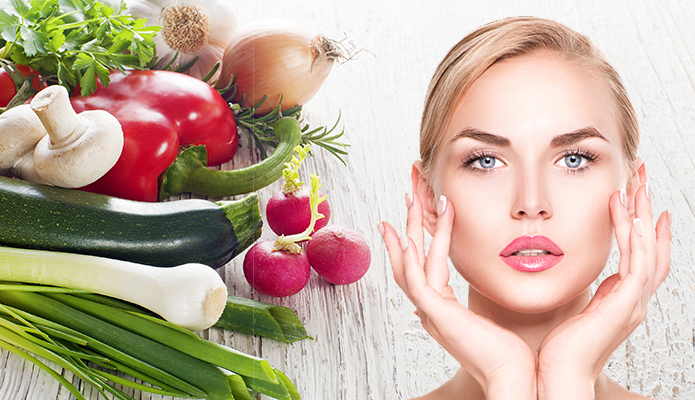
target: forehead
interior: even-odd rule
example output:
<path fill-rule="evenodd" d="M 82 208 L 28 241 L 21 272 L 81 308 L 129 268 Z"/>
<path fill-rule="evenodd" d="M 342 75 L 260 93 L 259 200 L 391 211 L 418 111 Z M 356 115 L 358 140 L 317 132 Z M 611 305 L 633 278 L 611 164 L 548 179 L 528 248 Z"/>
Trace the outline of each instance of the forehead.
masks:
<path fill-rule="evenodd" d="M 611 143 L 620 144 L 619 124 L 613 101 L 606 82 L 591 68 L 576 62 L 569 61 L 549 53 L 540 53 L 507 59 L 493 65 L 474 82 L 464 96 L 458 100 L 451 119 L 445 131 L 442 144 L 447 144 L 461 129 L 478 129 L 508 138 L 513 146 L 532 143 L 548 143 L 557 135 L 591 127 L 602 133 Z"/>

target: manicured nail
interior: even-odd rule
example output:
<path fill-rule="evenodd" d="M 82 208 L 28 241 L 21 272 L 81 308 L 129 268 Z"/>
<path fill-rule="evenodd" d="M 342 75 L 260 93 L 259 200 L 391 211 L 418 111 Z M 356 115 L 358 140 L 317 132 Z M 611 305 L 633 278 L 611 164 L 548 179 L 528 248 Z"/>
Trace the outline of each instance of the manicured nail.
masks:
<path fill-rule="evenodd" d="M 623 187 L 620 191 L 620 201 L 622 205 L 626 208 L 627 208 L 627 198 L 626 189 L 624 188 Z"/>
<path fill-rule="evenodd" d="M 401 244 L 402 250 L 405 252 L 407 250 L 409 243 L 408 236 L 401 238 Z"/>
<path fill-rule="evenodd" d="M 642 237 L 644 237 L 644 233 L 643 226 L 641 219 L 637 218 L 636 217 L 633 221 L 633 225 L 637 234 Z"/>
<path fill-rule="evenodd" d="M 411 207 L 412 203 L 412 198 L 410 194 L 408 193 L 405 194 L 405 199 L 406 205 L 408 209 Z"/>
<path fill-rule="evenodd" d="M 438 214 L 438 215 L 442 215 L 445 211 L 447 206 L 447 198 L 443 195 L 441 195 L 439 201 L 437 210 Z"/>
<path fill-rule="evenodd" d="M 385 231 L 383 225 L 380 223 L 377 224 L 377 229 L 381 236 L 384 237 Z"/>
<path fill-rule="evenodd" d="M 652 193 L 650 185 L 646 182 L 645 183 L 645 193 L 648 199 L 651 200 L 652 198 Z"/>

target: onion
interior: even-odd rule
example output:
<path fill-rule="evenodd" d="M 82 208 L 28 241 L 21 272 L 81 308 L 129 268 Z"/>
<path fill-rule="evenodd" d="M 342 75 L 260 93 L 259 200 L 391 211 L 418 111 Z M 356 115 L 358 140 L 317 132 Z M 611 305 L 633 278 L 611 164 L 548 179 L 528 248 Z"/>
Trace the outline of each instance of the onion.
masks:
<path fill-rule="evenodd" d="M 266 100 L 255 110 L 255 114 L 266 114 L 282 103 L 282 111 L 297 105 L 303 105 L 311 99 L 320 88 L 331 70 L 335 60 L 343 57 L 342 50 L 335 41 L 331 40 L 320 34 L 315 34 L 292 22 L 284 20 L 268 19 L 253 22 L 240 29 L 225 49 L 222 62 L 222 69 L 217 86 L 218 90 L 227 86 L 232 78 L 237 87 L 236 94 L 232 93 L 230 100 L 248 108 L 256 105 L 266 96 Z"/>

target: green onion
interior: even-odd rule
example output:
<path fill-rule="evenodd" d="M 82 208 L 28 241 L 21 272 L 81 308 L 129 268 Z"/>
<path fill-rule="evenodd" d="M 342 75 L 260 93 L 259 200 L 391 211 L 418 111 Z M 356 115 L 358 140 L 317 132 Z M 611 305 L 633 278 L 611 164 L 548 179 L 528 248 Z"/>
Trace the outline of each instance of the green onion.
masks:
<path fill-rule="evenodd" d="M 153 316 L 138 307 L 107 297 L 73 290 L 30 285 L 0 283 L 0 346 L 18 354 L 45 369 L 63 384 L 79 399 L 84 398 L 71 384 L 28 352 L 57 364 L 96 388 L 105 398 L 107 392 L 120 399 L 130 398 L 112 384 L 116 384 L 166 396 L 193 398 L 251 400 L 253 391 L 282 400 L 300 399 L 295 386 L 282 372 L 271 367 L 266 361 L 202 339 L 191 332 Z M 109 369 L 125 373 L 145 383 L 140 383 L 112 374 Z"/>
<path fill-rule="evenodd" d="M 294 312 L 290 308 L 234 296 L 228 296 L 225 308 L 215 327 L 243 332 L 260 336 L 283 342 L 290 343 L 309 338 L 304 327 Z"/>

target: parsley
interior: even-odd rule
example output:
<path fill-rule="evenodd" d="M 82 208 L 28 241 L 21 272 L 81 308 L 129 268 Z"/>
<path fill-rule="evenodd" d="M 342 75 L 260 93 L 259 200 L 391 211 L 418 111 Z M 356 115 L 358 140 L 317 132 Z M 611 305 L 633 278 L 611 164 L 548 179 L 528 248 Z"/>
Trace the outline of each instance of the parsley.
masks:
<path fill-rule="evenodd" d="M 127 67 L 143 69 L 154 56 L 155 50 L 153 39 L 160 27 L 145 26 L 145 21 L 125 14 L 126 6 L 122 0 L 117 11 L 100 1 L 89 0 L 9 0 L 12 8 L 9 12 L 0 8 L 0 47 L 0 58 L 32 67 L 48 80 L 64 86 L 71 92 L 79 84 L 82 96 L 86 96 L 96 91 L 97 79 L 104 85 L 108 86 L 110 73 L 114 70 L 124 71 Z"/>

